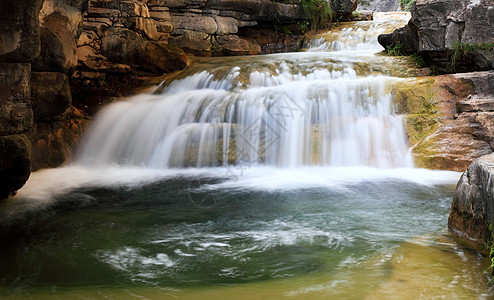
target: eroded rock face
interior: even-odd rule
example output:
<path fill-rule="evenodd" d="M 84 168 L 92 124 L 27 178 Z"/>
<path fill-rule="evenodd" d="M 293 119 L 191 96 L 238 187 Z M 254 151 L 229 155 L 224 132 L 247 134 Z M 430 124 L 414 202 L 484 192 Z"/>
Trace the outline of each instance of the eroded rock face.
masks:
<path fill-rule="evenodd" d="M 440 0 L 417 0 L 412 9 L 412 18 L 406 29 L 399 29 L 393 33 L 381 36 L 378 41 L 385 47 L 399 44 L 406 45 L 403 54 L 419 53 L 425 56 L 431 64 L 448 69 L 454 67 L 456 71 L 467 70 L 486 70 L 494 68 L 494 54 L 490 51 L 475 49 L 463 57 L 458 58 L 456 65 L 452 67 L 451 55 L 456 43 L 478 44 L 493 43 L 494 37 L 494 0 L 466 1 Z"/>
<path fill-rule="evenodd" d="M 44 0 L 20 1 L 14 1 L 2 0 L 0 3 L 0 31 L 1 35 L 0 50 L 0 61 L 25 62 L 29 62 L 38 56 L 40 51 L 39 22 L 39 12 Z"/>
<path fill-rule="evenodd" d="M 111 61 L 122 63 L 156 74 L 171 72 L 185 68 L 188 60 L 184 54 L 180 49 L 173 48 L 165 44 L 161 45 L 157 43 L 150 42 L 142 38 L 132 31 L 124 29 L 120 30 L 116 29 L 102 39 L 102 54 Z"/>
<path fill-rule="evenodd" d="M 68 76 L 62 73 L 50 72 L 32 72 L 31 79 L 31 103 L 33 108 L 34 120 L 37 121 L 63 114 L 71 104 L 72 99 Z"/>
<path fill-rule="evenodd" d="M 490 154 L 477 159 L 469 166 L 467 170 L 461 177 L 456 188 L 448 222 L 448 226 L 450 230 L 469 246 L 479 251 L 488 253 L 488 243 L 491 238 L 492 225 L 494 221 L 494 154 Z"/>
<path fill-rule="evenodd" d="M 6 198 L 22 186 L 28 178 L 30 174 L 30 165 L 31 161 L 30 142 L 27 138 L 25 133 L 33 125 L 33 115 L 30 100 L 30 65 L 26 63 L 0 63 L 0 168 L 0 199 Z"/>
<path fill-rule="evenodd" d="M 492 153 L 494 148 L 494 99 L 493 95 L 494 81 L 494 72 L 474 72 L 412 79 L 396 85 L 393 90 L 398 114 L 404 114 L 405 125 L 416 166 L 426 168 L 460 171 L 464 171 L 472 161 L 484 155 Z"/>

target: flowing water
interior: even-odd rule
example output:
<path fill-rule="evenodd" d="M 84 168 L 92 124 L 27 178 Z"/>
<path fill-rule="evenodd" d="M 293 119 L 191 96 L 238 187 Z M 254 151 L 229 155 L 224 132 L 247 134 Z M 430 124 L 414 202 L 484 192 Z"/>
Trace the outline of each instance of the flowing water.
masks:
<path fill-rule="evenodd" d="M 395 114 L 390 87 L 412 76 L 406 60 L 378 55 L 377 35 L 404 24 L 406 20 L 352 23 L 315 37 L 303 52 L 252 57 L 198 59 L 189 69 L 164 83 L 154 93 L 141 95 L 109 105 L 98 114 L 69 166 L 35 172 L 16 197 L 0 205 L 0 294 L 3 298 L 122 299 L 280 299 L 351 299 L 488 298 L 494 295 L 484 271 L 487 267 L 484 258 L 457 245 L 447 232 L 446 225 L 454 187 L 460 173 L 414 169 L 400 115 Z"/>

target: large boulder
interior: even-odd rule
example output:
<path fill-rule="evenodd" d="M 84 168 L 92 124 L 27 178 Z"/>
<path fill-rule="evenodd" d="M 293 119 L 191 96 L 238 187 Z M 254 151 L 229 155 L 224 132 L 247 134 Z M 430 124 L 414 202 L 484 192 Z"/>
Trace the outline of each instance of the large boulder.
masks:
<path fill-rule="evenodd" d="M 448 228 L 465 243 L 469 246 L 482 252 L 489 253 L 488 248 L 492 238 L 492 228 L 494 221 L 494 154 L 490 154 L 477 159 L 469 166 L 467 170 L 461 177 L 457 185 L 451 207 L 448 223 Z"/>
<path fill-rule="evenodd" d="M 87 9 L 88 0 L 46 0 L 40 13 L 41 19 L 41 26 L 40 30 L 41 40 L 41 54 L 33 63 L 33 70 L 40 71 L 47 71 L 71 73 L 77 65 L 77 42 L 82 31 L 83 14 Z"/>
<path fill-rule="evenodd" d="M 0 61 L 28 62 L 38 56 L 40 51 L 39 22 L 39 13 L 44 0 L 17 1 L 5 0 L 0 0 L 0 34 L 1 38 L 0 45 Z"/>
<path fill-rule="evenodd" d="M 102 54 L 110 60 L 114 62 L 126 64 L 132 67 L 146 71 L 153 74 L 161 74 L 181 70 L 187 66 L 188 60 L 183 51 L 177 48 L 166 44 L 153 42 L 142 38 L 138 34 L 131 30 L 115 28 L 106 36 L 102 40 Z"/>
<path fill-rule="evenodd" d="M 379 42 L 385 47 L 399 45 L 413 45 L 407 48 L 404 54 L 419 53 L 425 57 L 429 63 L 444 69 L 455 69 L 463 71 L 486 70 L 494 68 L 494 54 L 492 49 L 485 49 L 481 44 L 492 43 L 494 37 L 494 0 L 463 1 L 445 0 L 417 0 L 411 10 L 412 19 L 405 29 L 398 29 L 395 33 L 380 37 Z M 471 45 L 471 47 L 461 48 L 463 45 Z"/>

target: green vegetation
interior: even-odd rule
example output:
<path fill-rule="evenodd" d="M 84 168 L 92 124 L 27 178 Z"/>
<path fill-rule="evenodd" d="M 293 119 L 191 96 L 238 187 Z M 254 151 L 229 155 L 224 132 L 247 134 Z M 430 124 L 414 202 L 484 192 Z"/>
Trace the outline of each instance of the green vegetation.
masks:
<path fill-rule="evenodd" d="M 410 57 L 415 63 L 418 66 L 416 67 L 422 68 L 427 66 L 427 65 L 424 59 L 420 54 L 415 53 L 410 56 Z"/>
<path fill-rule="evenodd" d="M 399 42 L 393 45 L 389 45 L 386 47 L 386 51 L 388 55 L 393 56 L 403 56 L 402 50 L 403 52 L 403 47 L 401 43 L 402 42 Z"/>
<path fill-rule="evenodd" d="M 453 70 L 456 66 L 459 59 L 464 59 L 478 51 L 483 51 L 494 52 L 494 43 L 475 44 L 463 43 L 459 41 L 452 44 L 452 52 L 450 61 L 450 65 Z"/>
<path fill-rule="evenodd" d="M 333 20 L 334 13 L 329 5 L 326 1 L 322 0 L 301 0 L 300 4 L 302 7 L 305 16 L 310 25 L 310 30 L 323 29 L 329 27 L 329 26 Z"/>
<path fill-rule="evenodd" d="M 402 9 L 402 10 L 406 11 L 410 11 L 412 6 L 415 2 L 415 0 L 399 0 L 400 6 Z"/>

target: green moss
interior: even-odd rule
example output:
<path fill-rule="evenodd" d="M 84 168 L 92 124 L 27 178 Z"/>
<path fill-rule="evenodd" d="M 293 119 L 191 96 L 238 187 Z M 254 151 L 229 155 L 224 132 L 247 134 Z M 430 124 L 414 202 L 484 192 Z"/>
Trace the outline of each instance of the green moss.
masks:
<path fill-rule="evenodd" d="M 399 0 L 400 7 L 405 11 L 410 11 L 412 7 L 415 2 L 415 0 Z"/>

